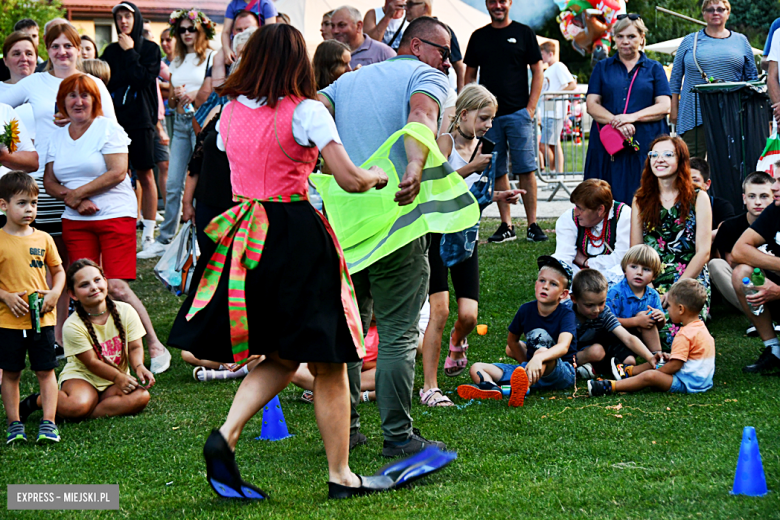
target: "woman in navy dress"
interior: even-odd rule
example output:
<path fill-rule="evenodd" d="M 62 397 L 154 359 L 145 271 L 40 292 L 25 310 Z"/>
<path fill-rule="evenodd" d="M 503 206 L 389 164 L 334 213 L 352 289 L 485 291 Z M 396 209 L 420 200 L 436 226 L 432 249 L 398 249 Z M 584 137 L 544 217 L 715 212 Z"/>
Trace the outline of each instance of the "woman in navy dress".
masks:
<path fill-rule="evenodd" d="M 594 121 L 591 128 L 589 146 L 584 171 L 584 179 L 594 178 L 606 180 L 611 186 L 614 200 L 630 204 L 638 187 L 650 144 L 657 136 L 669 134 L 666 118 L 671 106 L 671 92 L 668 80 L 661 64 L 646 57 L 640 49 L 644 47 L 646 28 L 641 18 L 637 14 L 621 15 L 612 29 L 619 54 L 597 63 L 590 78 L 587 99 L 587 108 Z M 638 152 L 629 147 L 610 157 L 599 139 L 599 129 L 605 125 L 611 125 L 627 138 L 632 137 L 639 146 Z M 629 97 L 629 88 L 636 73 L 636 77 Z M 628 106 L 624 113 L 627 97 Z"/>

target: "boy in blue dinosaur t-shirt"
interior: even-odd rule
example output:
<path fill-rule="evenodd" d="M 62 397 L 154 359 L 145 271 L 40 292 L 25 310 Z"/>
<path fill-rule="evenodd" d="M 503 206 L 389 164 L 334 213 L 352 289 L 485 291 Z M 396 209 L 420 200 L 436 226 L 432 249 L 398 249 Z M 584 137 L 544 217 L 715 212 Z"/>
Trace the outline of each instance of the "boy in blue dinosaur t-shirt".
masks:
<path fill-rule="evenodd" d="M 537 262 L 540 268 L 535 285 L 536 300 L 521 306 L 509 327 L 506 354 L 520 364 L 493 363 L 474 363 L 469 371 L 475 385 L 462 385 L 458 387 L 458 395 L 465 399 L 502 399 L 501 385 L 511 385 L 509 406 L 522 406 L 529 387 L 533 389 L 563 389 L 573 387 L 575 382 L 574 356 L 576 351 L 576 320 L 571 308 L 561 305 L 561 301 L 567 297 L 573 271 L 568 265 L 550 256 L 540 256 Z M 524 333 L 526 338 L 525 342 L 519 340 Z"/>

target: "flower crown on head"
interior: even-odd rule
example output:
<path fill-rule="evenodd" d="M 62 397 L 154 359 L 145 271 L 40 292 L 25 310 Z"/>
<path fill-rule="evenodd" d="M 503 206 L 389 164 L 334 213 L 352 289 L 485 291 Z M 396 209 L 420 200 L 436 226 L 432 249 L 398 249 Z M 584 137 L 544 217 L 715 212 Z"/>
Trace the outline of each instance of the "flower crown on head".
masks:
<path fill-rule="evenodd" d="M 190 20 L 195 25 L 199 24 L 203 29 L 208 40 L 212 40 L 215 36 L 216 32 L 216 24 L 212 21 L 202 12 L 194 8 L 189 9 L 183 9 L 172 12 L 168 22 L 172 27 L 185 18 Z"/>

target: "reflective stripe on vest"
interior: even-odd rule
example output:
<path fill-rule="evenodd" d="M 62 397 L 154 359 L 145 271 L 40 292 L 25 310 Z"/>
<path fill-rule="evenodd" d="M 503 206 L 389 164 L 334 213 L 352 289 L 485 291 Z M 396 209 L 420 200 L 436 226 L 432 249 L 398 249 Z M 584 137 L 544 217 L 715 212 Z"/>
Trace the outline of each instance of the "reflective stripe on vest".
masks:
<path fill-rule="evenodd" d="M 462 178 L 449 164 L 441 153 L 430 129 L 419 123 L 410 123 L 390 137 L 361 167 L 367 169 L 373 165 L 383 169 L 388 176 L 388 185 L 381 190 L 372 189 L 363 193 L 348 193 L 339 187 L 331 175 L 313 174 L 310 178 L 322 196 L 329 220 L 343 249 L 349 271 L 353 273 L 362 270 L 414 240 L 431 232 L 440 233 L 450 233 L 466 229 L 474 225 L 480 218 L 479 206 Z M 400 181 L 399 175 L 389 157 L 392 146 L 405 135 L 412 137 L 430 150 L 423 171 L 419 194 L 412 204 L 400 207 L 394 200 Z"/>

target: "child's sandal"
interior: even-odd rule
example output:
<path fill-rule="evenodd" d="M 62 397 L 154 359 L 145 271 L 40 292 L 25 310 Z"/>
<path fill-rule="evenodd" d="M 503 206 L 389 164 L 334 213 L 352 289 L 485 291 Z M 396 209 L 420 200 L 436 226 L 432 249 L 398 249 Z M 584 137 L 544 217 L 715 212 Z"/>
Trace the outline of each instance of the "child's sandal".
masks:
<path fill-rule="evenodd" d="M 456 377 L 462 374 L 466 369 L 468 365 L 468 360 L 465 354 L 469 347 L 467 339 L 464 341 L 463 346 L 453 345 L 452 338 L 452 332 L 449 341 L 449 352 L 463 352 L 464 356 L 459 359 L 452 359 L 448 354 L 445 360 L 444 369 L 445 375 L 449 377 Z"/>
<path fill-rule="evenodd" d="M 421 404 L 431 407 L 447 407 L 455 405 L 439 388 L 432 388 L 425 392 L 421 388 L 420 392 Z"/>

